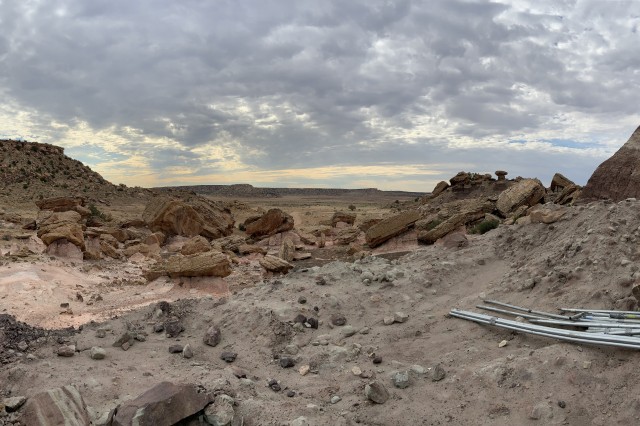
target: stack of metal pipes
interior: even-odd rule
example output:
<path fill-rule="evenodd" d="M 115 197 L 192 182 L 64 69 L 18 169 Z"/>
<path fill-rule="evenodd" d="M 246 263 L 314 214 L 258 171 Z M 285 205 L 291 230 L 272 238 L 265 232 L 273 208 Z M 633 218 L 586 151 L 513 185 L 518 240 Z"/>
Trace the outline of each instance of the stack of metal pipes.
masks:
<path fill-rule="evenodd" d="M 598 310 L 591 309 L 559 308 L 560 314 L 549 313 L 521 307 L 493 300 L 483 300 L 484 304 L 475 307 L 506 316 L 516 317 L 514 321 L 500 317 L 456 309 L 450 311 L 451 316 L 475 322 L 480 324 L 489 325 L 534 335 L 543 336 L 576 343 L 618 347 L 640 350 L 640 312 L 634 311 Z"/>

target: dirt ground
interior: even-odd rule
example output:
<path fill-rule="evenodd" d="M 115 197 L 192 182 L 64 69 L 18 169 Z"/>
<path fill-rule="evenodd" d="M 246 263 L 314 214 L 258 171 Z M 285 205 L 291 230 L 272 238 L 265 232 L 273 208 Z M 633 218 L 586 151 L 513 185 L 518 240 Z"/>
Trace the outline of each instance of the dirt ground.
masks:
<path fill-rule="evenodd" d="M 236 400 L 236 412 L 247 425 L 286 425 L 303 415 L 311 425 L 432 425 L 455 424 L 522 425 L 537 424 L 582 425 L 637 424 L 640 419 L 640 383 L 635 351 L 571 344 L 479 325 L 447 316 L 452 307 L 476 311 L 474 306 L 489 298 L 552 312 L 561 307 L 637 308 L 630 286 L 639 278 L 637 202 L 595 203 L 572 208 L 566 219 L 551 225 L 504 225 L 484 235 L 468 235 L 469 246 L 450 250 L 441 245 L 418 246 L 412 233 L 397 237 L 356 261 L 330 246 L 323 250 L 308 247 L 316 261 L 301 263 L 286 276 L 273 276 L 262 271 L 255 258 L 245 258 L 228 278 L 160 279 L 147 284 L 140 273 L 152 260 L 138 257 L 124 261 L 85 261 L 75 263 L 34 253 L 22 258 L 15 255 L 23 245 L 41 253 L 37 239 L 13 223 L 2 221 L 0 248 L 0 314 L 9 314 L 33 327 L 47 329 L 74 326 L 76 330 L 49 336 L 25 333 L 26 347 L 13 340 L 1 351 L 0 386 L 4 396 L 31 396 L 44 389 L 71 384 L 80 390 L 96 423 L 110 410 L 164 380 L 201 385 L 207 390 L 222 389 Z M 354 203 L 358 221 L 389 213 L 394 200 L 326 200 L 282 199 L 240 200 L 232 210 L 237 223 L 261 210 L 276 206 L 293 215 L 297 229 L 312 228 Z M 375 379 L 384 384 L 391 396 L 385 404 L 374 404 L 365 398 L 364 387 Z M 185 329 L 177 338 L 153 332 L 154 324 L 177 317 Z M 145 336 L 126 351 L 111 345 L 127 329 Z M 223 341 L 215 348 L 203 344 L 203 334 L 211 324 L 220 327 Z M 195 356 L 189 359 L 168 352 L 169 345 L 189 343 Z M 76 355 L 70 358 L 55 355 L 61 343 L 76 344 Z M 320 321 L 317 329 L 294 325 L 299 314 Z M 394 387 L 393 374 L 409 371 L 409 387 Z M 95 345 L 107 349 L 105 360 L 91 360 L 88 350 Z M 141 206 L 104 206 L 106 211 L 141 212 Z M 409 319 L 385 326 L 384 317 L 404 312 Z M 231 365 L 219 358 L 223 351 L 237 352 L 237 358 Z M 279 358 L 293 357 L 294 368 L 281 368 Z M 157 310 L 159 301 L 170 301 L 170 313 Z M 270 379 L 278 380 L 282 389 L 276 392 L 267 385 Z M 444 379 L 433 381 L 437 365 L 445 371 Z M 13 421 L 0 416 L 0 425 Z M 247 378 L 237 378 L 239 368 Z M 308 374 L 299 372 L 308 365 Z"/>

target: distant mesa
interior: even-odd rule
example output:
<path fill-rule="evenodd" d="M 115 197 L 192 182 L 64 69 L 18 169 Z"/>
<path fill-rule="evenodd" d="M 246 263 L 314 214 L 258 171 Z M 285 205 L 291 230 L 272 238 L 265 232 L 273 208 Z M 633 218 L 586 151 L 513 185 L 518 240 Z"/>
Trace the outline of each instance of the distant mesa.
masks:
<path fill-rule="evenodd" d="M 588 181 L 582 192 L 581 200 L 590 201 L 600 199 L 609 199 L 613 201 L 620 201 L 629 198 L 640 198 L 640 127 L 638 127 L 628 140 L 614 155 L 598 166 Z"/>

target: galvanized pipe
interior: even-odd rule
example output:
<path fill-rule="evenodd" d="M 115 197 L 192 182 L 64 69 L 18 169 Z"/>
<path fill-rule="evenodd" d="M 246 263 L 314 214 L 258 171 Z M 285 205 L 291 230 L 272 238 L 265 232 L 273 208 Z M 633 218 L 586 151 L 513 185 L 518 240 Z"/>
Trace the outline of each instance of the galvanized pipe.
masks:
<path fill-rule="evenodd" d="M 452 316 L 473 321 L 481 324 L 492 325 L 508 329 L 546 337 L 552 337 L 557 339 L 579 343 L 585 343 L 628 348 L 633 349 L 640 349 L 640 339 L 629 336 L 611 336 L 604 334 L 565 330 L 549 327 L 532 325 L 476 313 L 454 309 L 450 313 Z"/>
<path fill-rule="evenodd" d="M 591 328 L 589 327 L 604 328 L 624 328 L 629 329 L 638 328 L 638 325 L 621 323 L 611 322 L 582 321 L 565 321 L 559 320 L 537 319 L 530 319 L 529 321 L 533 323 L 539 324 L 554 325 L 573 326 Z"/>
<path fill-rule="evenodd" d="M 558 309 L 563 312 L 585 312 L 594 313 L 615 314 L 619 314 L 637 316 L 635 317 L 640 318 L 640 311 L 625 311 L 609 310 L 587 309 L 565 308 Z"/>
<path fill-rule="evenodd" d="M 541 316 L 558 319 L 569 319 L 568 316 L 559 315 L 540 311 L 538 311 L 509 304 L 493 300 L 484 300 L 484 303 L 510 308 L 515 310 L 524 312 L 536 315 Z"/>
<path fill-rule="evenodd" d="M 528 320 L 531 319 L 546 319 L 545 317 L 528 314 L 521 312 L 515 312 L 506 310 L 483 305 L 476 305 L 477 308 L 493 312 L 507 314 L 505 315 L 519 316 Z"/>

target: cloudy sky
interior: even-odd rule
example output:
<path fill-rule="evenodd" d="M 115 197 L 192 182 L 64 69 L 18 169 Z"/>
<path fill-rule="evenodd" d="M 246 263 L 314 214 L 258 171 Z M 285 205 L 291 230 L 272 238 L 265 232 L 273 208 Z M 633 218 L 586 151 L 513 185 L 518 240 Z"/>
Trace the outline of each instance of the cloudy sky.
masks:
<path fill-rule="evenodd" d="M 56 144 L 115 183 L 145 186 L 193 184 L 250 183 L 257 186 L 372 187 L 429 192 L 435 184 L 461 170 L 478 172 L 509 171 L 509 176 L 537 176 L 547 184 L 555 171 L 584 184 L 597 165 L 621 146 L 640 123 L 640 1 L 505 0 L 501 2 L 445 0 L 91 0 L 0 0 L 0 138 L 20 138 Z"/>

